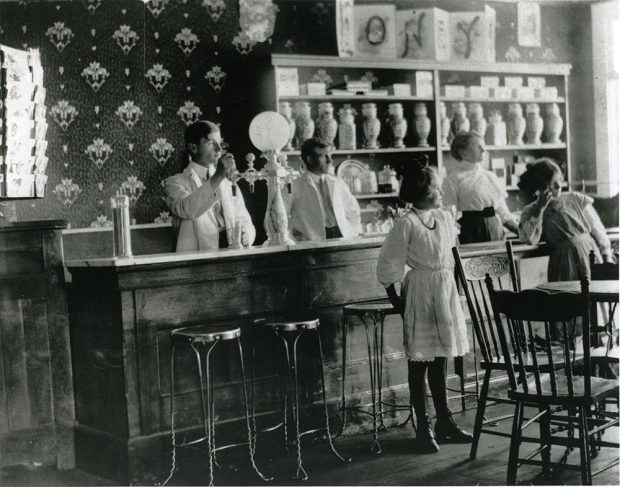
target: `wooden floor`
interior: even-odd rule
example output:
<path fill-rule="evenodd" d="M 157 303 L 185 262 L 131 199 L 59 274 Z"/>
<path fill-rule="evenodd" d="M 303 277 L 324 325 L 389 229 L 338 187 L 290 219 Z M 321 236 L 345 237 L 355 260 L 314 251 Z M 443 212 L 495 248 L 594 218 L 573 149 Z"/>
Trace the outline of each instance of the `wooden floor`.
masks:
<path fill-rule="evenodd" d="M 477 461 L 469 461 L 469 445 L 442 445 L 439 453 L 431 455 L 415 453 L 415 435 L 410 424 L 402 428 L 391 428 L 379 436 L 383 453 L 372 456 L 369 452 L 371 434 L 343 437 L 336 442 L 337 449 L 344 455 L 352 458 L 351 463 L 343 464 L 331 454 L 325 441 L 306 438 L 302 442 L 304 465 L 309 477 L 305 485 L 505 485 L 509 439 L 486 436 L 482 437 Z M 293 485 L 296 466 L 296 452 L 284 452 L 279 449 L 280 436 L 270 433 L 259 439 L 257 461 L 263 472 L 276 477 L 273 482 L 265 484 L 251 471 L 243 448 L 221 453 L 218 459 L 226 466 L 215 471 L 215 485 Z M 0 470 L 0 487 L 99 485 L 111 485 L 109 481 L 79 471 L 59 472 L 47 467 L 17 466 Z M 208 485 L 208 477 L 204 453 L 184 449 L 178 455 L 178 469 L 169 485 Z M 526 466 L 519 469 L 518 482 L 523 485 L 535 484 L 580 485 L 579 472 L 563 470 L 545 482 L 538 476 L 539 468 Z M 618 485 L 619 470 L 617 465 L 595 477 L 593 482 L 598 485 Z M 593 461 L 593 470 L 619 455 L 617 450 L 605 449 Z M 471 410 L 463 414 L 454 414 L 458 423 L 471 430 L 475 411 Z M 579 463 L 578 451 L 569 455 L 568 463 Z M 617 428 L 607 433 L 608 437 L 619 434 Z M 500 429 L 504 430 L 510 426 L 508 420 Z M 554 457 L 562 453 L 559 448 Z M 154 483 L 164 479 L 153 479 Z"/>

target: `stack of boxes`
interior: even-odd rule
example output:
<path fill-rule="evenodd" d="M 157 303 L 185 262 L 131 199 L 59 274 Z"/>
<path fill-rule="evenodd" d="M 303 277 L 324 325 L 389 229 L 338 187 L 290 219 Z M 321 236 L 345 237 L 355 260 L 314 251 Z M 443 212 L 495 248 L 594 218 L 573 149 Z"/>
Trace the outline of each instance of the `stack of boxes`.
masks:
<path fill-rule="evenodd" d="M 45 99 L 45 89 L 43 85 L 43 72 L 38 49 L 18 50 L 0 44 L 0 198 L 31 198 L 44 196 L 47 178 L 45 171 L 49 160 L 45 155 L 47 146 L 46 135 L 47 129 Z"/>

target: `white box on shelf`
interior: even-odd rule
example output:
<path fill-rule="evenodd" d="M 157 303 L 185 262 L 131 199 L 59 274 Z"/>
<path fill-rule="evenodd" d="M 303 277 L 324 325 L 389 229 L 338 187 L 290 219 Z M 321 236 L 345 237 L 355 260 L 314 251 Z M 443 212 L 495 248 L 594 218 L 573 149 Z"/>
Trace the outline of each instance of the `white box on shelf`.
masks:
<path fill-rule="evenodd" d="M 484 99 L 489 98 L 489 93 L 490 91 L 488 87 L 478 86 L 472 86 L 468 87 L 467 92 L 468 97 L 473 98 Z"/>
<path fill-rule="evenodd" d="M 483 88 L 484 87 L 492 88 L 500 86 L 500 77 L 498 76 L 481 76 L 480 79 L 480 84 Z"/>
<path fill-rule="evenodd" d="M 359 57 L 396 58 L 395 35 L 395 6 L 390 4 L 378 4 L 376 5 L 354 5 L 355 31 L 355 55 Z"/>
<path fill-rule="evenodd" d="M 542 97 L 548 99 L 554 99 L 558 97 L 558 91 L 556 87 L 546 87 L 542 89 Z"/>
<path fill-rule="evenodd" d="M 433 97 L 433 76 L 432 72 L 428 71 L 416 71 L 415 75 L 416 81 L 416 96 L 423 97 Z"/>
<path fill-rule="evenodd" d="M 535 92 L 534 88 L 530 87 L 521 87 L 516 90 L 517 92 L 517 98 L 522 99 L 531 99 L 535 97 Z"/>
<path fill-rule="evenodd" d="M 391 87 L 389 91 L 395 96 L 401 96 L 405 97 L 407 96 L 411 96 L 411 85 L 406 83 L 394 83 Z"/>
<path fill-rule="evenodd" d="M 450 21 L 451 59 L 456 60 L 470 61 L 495 62 L 495 31 L 496 17 L 495 10 L 485 5 L 485 12 L 450 12 Z"/>
<path fill-rule="evenodd" d="M 308 82 L 308 83 L 300 85 L 299 90 L 300 88 L 300 94 L 304 95 L 317 96 L 326 95 L 326 87 L 325 83 L 319 82 Z"/>
<path fill-rule="evenodd" d="M 502 86 L 493 88 L 493 97 L 497 99 L 509 99 L 513 98 L 513 89 L 509 87 Z"/>
<path fill-rule="evenodd" d="M 498 178 L 500 184 L 504 187 L 506 186 L 506 171 L 505 162 L 504 158 L 491 158 L 490 164 L 491 170 L 495 173 Z"/>
<path fill-rule="evenodd" d="M 299 95 L 299 87 L 298 72 L 297 68 L 276 68 L 277 76 L 276 83 L 278 96 L 295 96 Z"/>
<path fill-rule="evenodd" d="M 449 27 L 449 13 L 439 8 L 427 8 L 425 9 L 404 9 L 396 11 L 396 53 L 397 57 L 420 59 L 431 59 L 441 61 L 450 60 Z"/>
<path fill-rule="evenodd" d="M 444 91 L 444 96 L 451 98 L 464 98 L 466 94 L 465 86 L 461 85 L 446 85 L 443 87 Z"/>
<path fill-rule="evenodd" d="M 505 76 L 504 79 L 504 86 L 509 87 L 514 89 L 523 87 L 523 78 L 520 76 Z"/>
<path fill-rule="evenodd" d="M 527 86 L 536 89 L 541 89 L 545 87 L 546 85 L 546 81 L 544 77 L 529 77 L 528 75 L 527 80 Z"/>

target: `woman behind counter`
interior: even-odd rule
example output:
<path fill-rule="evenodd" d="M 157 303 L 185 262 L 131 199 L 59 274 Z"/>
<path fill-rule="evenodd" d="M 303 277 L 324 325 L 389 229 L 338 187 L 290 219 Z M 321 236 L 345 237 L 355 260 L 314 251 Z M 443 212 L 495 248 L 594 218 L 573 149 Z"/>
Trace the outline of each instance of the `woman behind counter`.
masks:
<path fill-rule="evenodd" d="M 462 215 L 458 221 L 460 228 L 459 242 L 462 244 L 498 240 L 502 240 L 504 236 L 503 226 L 516 233 L 518 229 L 516 220 L 506 205 L 507 194 L 494 172 L 481 168 L 479 163 L 482 161 L 485 150 L 483 141 L 474 133 L 458 133 L 452 142 L 450 150 L 451 156 L 459 162 L 457 169 L 445 178 L 443 184 L 443 203 L 444 207 L 456 206 L 457 211 Z"/>
<path fill-rule="evenodd" d="M 526 172 L 521 175 L 518 186 L 528 199 L 535 200 L 523 209 L 519 226 L 519 236 L 521 241 L 531 244 L 536 244 L 542 239 L 552 246 L 548 267 L 548 282 L 556 281 L 577 280 L 584 276 L 590 276 L 589 261 L 589 251 L 594 251 L 598 261 L 602 258 L 606 261 L 611 261 L 611 246 L 603 225 L 596 211 L 592 206 L 593 198 L 576 192 L 562 194 L 562 173 L 558 165 L 547 157 L 528 164 Z"/>

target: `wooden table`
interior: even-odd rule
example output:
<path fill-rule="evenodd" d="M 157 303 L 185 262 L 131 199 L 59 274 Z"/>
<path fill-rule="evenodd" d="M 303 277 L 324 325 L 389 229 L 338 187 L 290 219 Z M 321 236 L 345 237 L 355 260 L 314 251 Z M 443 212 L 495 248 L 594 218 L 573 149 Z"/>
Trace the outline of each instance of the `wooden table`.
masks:
<path fill-rule="evenodd" d="M 620 282 L 616 280 L 595 280 L 590 282 L 589 286 L 590 300 L 597 302 L 618 302 L 620 290 Z M 574 281 L 567 281 L 551 282 L 538 285 L 539 290 L 540 289 L 551 291 L 572 292 L 581 293 L 581 282 L 576 280 Z"/>

